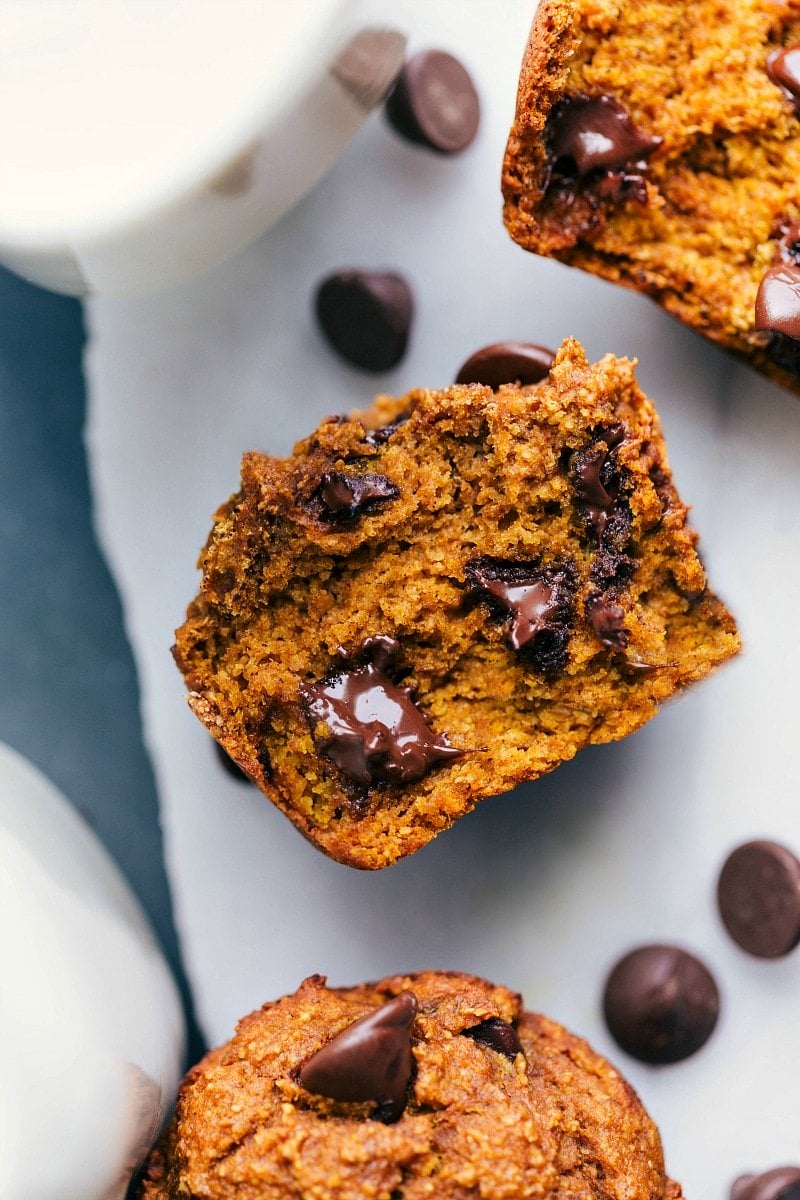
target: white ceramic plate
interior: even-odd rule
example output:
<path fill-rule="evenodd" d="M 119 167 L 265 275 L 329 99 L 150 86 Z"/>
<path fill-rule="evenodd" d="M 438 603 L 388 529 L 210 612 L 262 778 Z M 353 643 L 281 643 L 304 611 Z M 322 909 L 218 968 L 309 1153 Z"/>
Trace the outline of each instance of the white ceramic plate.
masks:
<path fill-rule="evenodd" d="M 141 676 L 146 733 L 157 771 L 177 919 L 203 1025 L 212 1041 L 227 1039 L 236 1017 L 320 970 L 338 984 L 426 966 L 464 968 L 520 989 L 528 1002 L 580 1032 L 620 1063 L 661 1125 L 669 1166 L 692 1200 L 724 1200 L 732 1176 L 800 1159 L 797 1102 L 799 955 L 771 964 L 749 959 L 729 943 L 714 912 L 713 893 L 718 868 L 731 846 L 751 836 L 773 836 L 800 849 L 796 695 L 800 666 L 796 516 L 800 508 L 800 405 L 678 326 L 644 299 L 530 255 L 512 244 L 500 223 L 499 169 L 532 7 L 526 2 L 393 3 L 391 21 L 411 34 L 411 50 L 436 44 L 454 50 L 471 67 L 484 100 L 484 120 L 476 145 L 455 160 L 439 158 L 399 141 L 376 115 L 319 189 L 251 250 L 193 285 L 151 301 L 95 302 L 89 308 L 90 451 L 100 534 L 121 589 Z M 377 875 L 360 874 L 325 860 L 259 795 L 225 777 L 208 737 L 185 707 L 183 685 L 168 656 L 171 636 L 199 582 L 193 565 L 216 506 L 237 487 L 239 453 L 249 447 L 284 453 L 323 416 L 367 403 L 375 391 L 447 384 L 469 352 L 489 342 L 515 337 L 553 345 L 575 333 L 594 357 L 608 351 L 639 356 L 641 383 L 659 402 L 678 486 L 694 508 L 712 581 L 740 619 L 747 648 L 740 660 L 677 702 L 626 743 L 590 750 L 546 779 L 489 802 L 413 858 Z M 632 943 L 674 940 L 702 954 L 721 983 L 724 1013 L 714 1037 L 696 1057 L 670 1068 L 649 1069 L 624 1058 L 604 1030 L 598 1001 L 606 970 Z M 410 353 L 393 373 L 373 379 L 337 361 L 314 328 L 309 298 L 323 273 L 348 265 L 398 268 L 413 281 L 419 306 Z"/>

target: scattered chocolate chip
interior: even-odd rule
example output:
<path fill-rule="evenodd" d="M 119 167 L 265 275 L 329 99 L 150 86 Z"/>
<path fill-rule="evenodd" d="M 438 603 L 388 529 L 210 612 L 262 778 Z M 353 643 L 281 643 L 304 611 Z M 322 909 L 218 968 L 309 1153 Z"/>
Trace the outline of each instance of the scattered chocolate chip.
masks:
<path fill-rule="evenodd" d="M 537 562 L 518 562 L 488 557 L 475 558 L 466 564 L 465 575 L 467 586 L 506 620 L 505 640 L 510 649 L 523 654 L 528 663 L 541 671 L 550 672 L 562 669 L 567 662 L 567 647 L 574 614 L 574 600 L 577 583 L 574 565 L 565 561 L 544 566 Z"/>
<path fill-rule="evenodd" d="M 233 778 L 242 783 L 252 783 L 250 778 L 220 744 L 215 741 L 214 746 L 220 763 L 228 774 Z"/>
<path fill-rule="evenodd" d="M 619 961 L 607 980 L 603 999 L 604 1015 L 611 1034 L 623 1050 L 644 1063 L 665 1064 L 679 1061 L 695 1053 L 707 1040 L 715 1027 L 719 1012 L 719 993 L 715 982 L 708 970 L 697 958 L 679 948 L 665 945 L 649 945 L 634 950 Z"/>
<path fill-rule="evenodd" d="M 346 526 L 352 524 L 364 513 L 369 513 L 387 501 L 397 498 L 401 490 L 388 478 L 379 474 L 349 475 L 335 470 L 324 474 L 318 487 L 305 507 L 321 521 L 334 526 Z"/>
<path fill-rule="evenodd" d="M 613 200 L 632 198 L 646 199 L 645 175 L 648 165 L 646 160 L 658 147 L 663 139 L 646 134 L 636 128 L 625 108 L 613 97 L 606 95 L 591 96 L 579 94 L 563 98 L 553 106 L 547 121 L 547 140 L 549 164 L 546 191 L 555 183 L 573 182 L 591 190 L 596 195 Z"/>
<path fill-rule="evenodd" d="M 517 1054 L 524 1052 L 518 1034 L 512 1025 L 499 1018 L 490 1018 L 477 1025 L 462 1031 L 463 1035 L 503 1055 L 513 1061 Z"/>
<path fill-rule="evenodd" d="M 625 654 L 615 655 L 615 662 L 619 670 L 625 675 L 629 675 L 633 677 L 642 677 L 654 674 L 669 667 L 674 667 L 676 663 L 669 663 L 653 664 Z"/>
<path fill-rule="evenodd" d="M 459 369 L 455 382 L 459 384 L 479 383 L 494 389 L 508 383 L 518 383 L 523 386 L 537 383 L 547 377 L 554 358 L 553 352 L 536 344 L 513 341 L 488 345 L 475 352 Z"/>
<path fill-rule="evenodd" d="M 604 596 L 596 596 L 586 605 L 591 626 L 597 637 L 606 648 L 618 650 L 625 650 L 629 642 L 630 634 L 624 623 L 624 610 Z"/>
<path fill-rule="evenodd" d="M 406 62 L 386 103 L 386 114 L 393 128 L 408 140 L 444 154 L 452 154 L 463 150 L 472 142 L 477 131 L 480 115 L 480 103 L 476 89 L 465 67 L 453 56 L 443 51 L 429 50 L 417 54 Z"/>
<path fill-rule="evenodd" d="M 800 1200 L 800 1166 L 785 1166 L 772 1169 L 759 1175 L 751 1174 L 745 1175 L 736 1180 L 731 1189 L 731 1200 Z"/>
<path fill-rule="evenodd" d="M 378 446 L 383 444 L 389 440 L 399 428 L 407 422 L 412 414 L 406 413 L 397 417 L 393 422 L 381 427 L 367 431 L 365 435 L 365 439 L 371 446 Z"/>
<path fill-rule="evenodd" d="M 340 1101 L 375 1101 L 379 1107 L 376 1117 L 387 1122 L 397 1120 L 406 1107 L 407 1091 L 414 1067 L 410 1033 L 418 1008 L 416 997 L 410 992 L 403 992 L 344 1029 L 301 1066 L 299 1073 L 300 1082 L 310 1092 Z"/>
<path fill-rule="evenodd" d="M 400 648 L 396 640 L 382 635 L 364 640 L 361 649 L 361 665 L 345 666 L 321 681 L 304 687 L 301 694 L 307 717 L 312 727 L 321 723 L 329 732 L 315 735 L 318 750 L 355 782 L 368 786 L 376 783 L 405 784 L 418 780 L 437 764 L 457 760 L 466 752 L 452 746 L 445 735 L 437 735 L 415 703 L 412 690 L 394 683 L 388 674 L 395 666 Z M 353 660 L 343 655 L 345 665 Z"/>
<path fill-rule="evenodd" d="M 349 270 L 336 273 L 323 280 L 316 292 L 315 308 L 320 327 L 335 350 L 350 362 L 368 371 L 384 371 L 396 365 L 405 354 L 413 312 L 413 296 L 407 280 L 395 273 Z"/>
<path fill-rule="evenodd" d="M 731 853 L 724 864 L 718 880 L 717 897 L 721 918 L 732 939 L 746 952 L 760 958 L 778 958 L 788 953 L 800 943 L 800 860 L 784 846 L 768 840 L 756 840 L 740 846 Z"/>
<path fill-rule="evenodd" d="M 794 104 L 796 109 L 800 106 L 800 45 L 794 45 L 771 52 L 767 60 L 766 67 L 767 73 L 772 81 L 777 84 Z"/>

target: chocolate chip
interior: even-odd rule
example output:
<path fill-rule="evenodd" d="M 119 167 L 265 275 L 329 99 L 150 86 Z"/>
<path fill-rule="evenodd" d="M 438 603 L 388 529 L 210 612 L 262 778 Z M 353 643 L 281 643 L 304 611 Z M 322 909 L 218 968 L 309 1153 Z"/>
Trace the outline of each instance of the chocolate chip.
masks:
<path fill-rule="evenodd" d="M 800 267 L 785 263 L 779 263 L 769 268 L 762 279 L 757 293 L 755 309 L 755 329 L 761 331 L 765 330 L 786 335 L 793 339 L 800 339 Z"/>
<path fill-rule="evenodd" d="M 495 559 L 487 556 L 474 559 L 466 563 L 465 574 L 467 586 L 505 619 L 505 640 L 510 649 L 523 654 L 529 664 L 544 672 L 560 670 L 566 665 L 570 629 L 573 621 L 576 574 L 573 564 L 562 562 L 546 565 L 535 562 L 524 562 Z"/>
<path fill-rule="evenodd" d="M 679 1061 L 695 1053 L 707 1040 L 715 1027 L 719 1012 L 719 993 L 714 980 L 705 966 L 695 957 L 679 948 L 665 945 L 651 945 L 636 949 L 620 960 L 611 972 L 605 987 L 603 1002 L 605 1019 L 612 1035 L 623 1050 L 645 1063 L 665 1064 Z"/>
<path fill-rule="evenodd" d="M 612 540 L 620 552 L 624 548 L 616 543 L 623 532 L 621 521 L 615 522 L 619 529 L 614 529 L 612 518 L 624 509 L 621 500 L 622 478 L 615 461 L 615 453 L 624 442 L 628 431 L 620 424 L 616 424 L 599 433 L 587 446 L 572 455 L 569 462 L 569 472 L 572 477 L 577 499 L 583 520 L 599 540 L 603 539 L 610 521 L 613 525 L 605 539 L 608 544 Z M 627 544 L 630 521 L 626 521 L 623 540 Z"/>
<path fill-rule="evenodd" d="M 477 1025 L 462 1031 L 463 1035 L 503 1055 L 513 1061 L 516 1056 L 523 1051 L 519 1036 L 512 1025 L 499 1018 L 490 1018 Z"/>
<path fill-rule="evenodd" d="M 615 199 L 626 193 L 626 183 L 641 190 L 643 174 L 647 169 L 646 158 L 656 150 L 663 139 L 643 133 L 635 127 L 626 109 L 612 96 L 573 95 L 562 99 L 552 109 L 547 122 L 547 141 L 552 173 L 555 177 L 564 176 L 583 182 L 592 181 L 594 190 Z"/>
<path fill-rule="evenodd" d="M 252 782 L 250 778 L 220 744 L 215 741 L 214 745 L 217 756 L 220 763 L 227 773 L 233 778 L 240 782 L 248 784 Z"/>
<path fill-rule="evenodd" d="M 479 383 L 494 389 L 508 383 L 517 383 L 524 386 L 537 383 L 547 377 L 554 359 L 553 352 L 536 344 L 513 341 L 488 345 L 475 352 L 462 366 L 458 372 L 455 382 L 459 384 Z"/>
<path fill-rule="evenodd" d="M 385 443 L 393 436 L 396 431 L 410 419 L 411 413 L 406 413 L 400 415 L 392 422 L 384 426 L 369 430 L 365 433 L 365 440 L 371 445 L 376 447 Z"/>
<path fill-rule="evenodd" d="M 322 681 L 303 687 L 301 696 L 309 723 L 326 727 L 327 733 L 315 733 L 317 749 L 351 780 L 366 786 L 378 783 L 403 784 L 417 781 L 437 764 L 457 760 L 466 752 L 452 746 L 445 735 L 437 735 L 415 703 L 412 690 L 394 683 L 388 673 L 395 666 L 400 647 L 396 640 L 382 635 L 364 640 L 361 649 L 362 665 L 341 669 Z M 344 655 L 345 665 L 352 660 Z"/>
<path fill-rule="evenodd" d="M 795 45 L 777 50 L 770 54 L 767 60 L 766 69 L 770 79 L 780 87 L 784 93 L 794 104 L 796 109 L 800 106 L 800 45 Z"/>
<path fill-rule="evenodd" d="M 400 495 L 400 489 L 386 477 L 378 474 L 350 475 L 335 471 L 323 474 L 320 484 L 305 507 L 321 521 L 334 526 L 346 526 L 352 524 L 364 513 L 368 513 Z"/>
<path fill-rule="evenodd" d="M 731 1200 L 800 1200 L 800 1166 L 785 1166 L 772 1169 L 759 1175 L 745 1175 L 736 1180 L 731 1189 Z"/>
<path fill-rule="evenodd" d="M 413 296 L 407 280 L 395 273 L 349 270 L 336 273 L 323 280 L 317 289 L 315 307 L 319 325 L 332 346 L 347 360 L 368 371 L 384 371 L 396 365 L 405 354 L 413 312 Z"/>
<path fill-rule="evenodd" d="M 800 943 L 800 861 L 790 850 L 772 841 L 758 840 L 741 845 L 728 856 L 718 879 L 717 897 L 720 914 L 730 936 L 745 951 L 759 958 L 776 958 L 787 954 Z"/>
<path fill-rule="evenodd" d="M 416 997 L 410 992 L 403 992 L 347 1027 L 302 1065 L 298 1074 L 302 1085 L 310 1092 L 340 1101 L 375 1101 L 379 1106 L 377 1116 L 386 1122 L 398 1119 L 406 1106 L 408 1086 L 414 1067 L 410 1033 L 418 1008 Z"/>
<path fill-rule="evenodd" d="M 607 598 L 602 596 L 597 596 L 588 602 L 587 610 L 591 626 L 597 637 L 606 648 L 618 650 L 624 650 L 628 645 L 630 634 L 624 623 L 624 611 L 620 606 L 613 603 Z"/>
<path fill-rule="evenodd" d="M 480 115 L 480 103 L 476 89 L 465 67 L 454 56 L 442 51 L 430 50 L 419 53 L 406 62 L 386 103 L 386 114 L 393 128 L 408 140 L 444 154 L 456 153 L 466 148 L 476 136 Z"/>

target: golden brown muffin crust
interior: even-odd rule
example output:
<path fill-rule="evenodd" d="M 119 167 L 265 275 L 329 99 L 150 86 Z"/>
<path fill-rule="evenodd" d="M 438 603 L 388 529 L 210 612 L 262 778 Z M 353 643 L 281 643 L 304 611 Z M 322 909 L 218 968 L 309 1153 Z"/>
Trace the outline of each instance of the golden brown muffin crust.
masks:
<path fill-rule="evenodd" d="M 464 974 L 428 972 L 345 989 L 328 989 L 320 976 L 308 978 L 296 993 L 245 1017 L 228 1045 L 212 1052 L 190 1074 L 182 1087 L 175 1116 L 161 1149 L 151 1158 L 138 1200 L 476 1200 L 681 1200 L 681 1188 L 665 1177 L 659 1134 L 632 1089 L 612 1066 L 581 1040 L 546 1018 L 522 1011 L 519 995 Z M 392 1125 L 372 1118 L 373 1104 L 332 1101 L 306 1091 L 297 1080 L 297 1069 L 346 1026 L 405 990 L 414 992 L 420 1008 L 411 1032 L 415 1069 L 404 1114 Z M 490 1017 L 514 1024 L 524 1052 L 512 1059 L 462 1034 Z"/>
<path fill-rule="evenodd" d="M 508 142 L 503 169 L 504 217 L 511 236 L 525 247 L 649 294 L 675 316 L 785 385 L 799 391 L 798 373 L 785 369 L 768 354 L 769 336 L 755 331 L 754 318 L 757 289 L 775 254 L 779 228 L 800 216 L 800 122 L 791 101 L 767 74 L 766 59 L 774 49 L 800 41 L 799 0 L 739 0 L 731 5 L 713 0 L 541 0 L 522 65 L 515 121 Z M 646 162 L 646 200 L 604 201 L 583 193 L 566 207 L 547 191 L 547 117 L 558 100 L 578 95 L 607 95 L 621 102 L 638 130 L 664 140 Z"/>

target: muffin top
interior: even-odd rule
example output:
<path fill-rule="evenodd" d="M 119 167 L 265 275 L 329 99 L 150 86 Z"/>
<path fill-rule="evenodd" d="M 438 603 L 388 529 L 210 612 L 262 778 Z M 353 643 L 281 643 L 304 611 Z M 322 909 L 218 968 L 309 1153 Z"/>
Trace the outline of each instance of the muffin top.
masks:
<path fill-rule="evenodd" d="M 479 1195 L 482 1200 L 521 1200 L 524 1196 L 557 1200 L 681 1200 L 681 1188 L 665 1177 L 659 1133 L 626 1080 L 588 1045 L 545 1017 L 523 1011 L 518 994 L 465 974 L 426 972 L 348 988 L 329 989 L 321 975 L 307 978 L 296 992 L 243 1018 L 229 1044 L 209 1053 L 184 1081 L 171 1127 L 148 1163 L 138 1200 L 277 1200 L 280 1196 L 309 1200 L 445 1200 Z"/>

